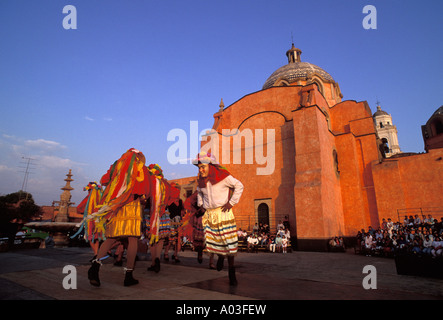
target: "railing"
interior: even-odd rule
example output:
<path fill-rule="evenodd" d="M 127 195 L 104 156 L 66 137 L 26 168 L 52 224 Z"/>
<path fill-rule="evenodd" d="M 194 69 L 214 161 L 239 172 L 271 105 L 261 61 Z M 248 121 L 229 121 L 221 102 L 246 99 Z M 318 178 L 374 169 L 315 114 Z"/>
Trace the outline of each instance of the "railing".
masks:
<path fill-rule="evenodd" d="M 243 230 L 248 231 L 252 231 L 255 224 L 259 224 L 258 218 L 253 215 L 248 216 L 242 215 L 235 215 L 236 225 L 237 225 L 237 229 L 241 228 Z M 269 217 L 269 225 L 271 232 L 275 232 L 278 225 L 280 221 L 284 221 L 285 215 L 277 215 L 273 217 Z"/>
<path fill-rule="evenodd" d="M 403 222 L 404 218 L 404 216 L 408 216 L 406 217 L 412 216 L 414 219 L 417 214 L 421 220 L 422 219 L 424 215 L 427 219 L 430 214 L 433 219 L 437 219 L 439 221 L 440 218 L 443 217 L 443 207 L 423 207 L 419 208 L 411 208 L 397 209 L 398 222 Z"/>

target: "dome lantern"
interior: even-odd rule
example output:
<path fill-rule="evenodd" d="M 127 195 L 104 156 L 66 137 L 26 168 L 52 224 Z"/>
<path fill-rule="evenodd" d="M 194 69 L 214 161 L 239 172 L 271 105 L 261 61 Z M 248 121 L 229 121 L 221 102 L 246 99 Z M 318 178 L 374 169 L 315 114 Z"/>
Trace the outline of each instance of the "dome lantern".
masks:
<path fill-rule="evenodd" d="M 301 55 L 302 51 L 294 46 L 294 43 L 292 43 L 292 47 L 286 53 L 287 58 L 288 56 L 288 63 L 302 62 L 301 61 Z"/>

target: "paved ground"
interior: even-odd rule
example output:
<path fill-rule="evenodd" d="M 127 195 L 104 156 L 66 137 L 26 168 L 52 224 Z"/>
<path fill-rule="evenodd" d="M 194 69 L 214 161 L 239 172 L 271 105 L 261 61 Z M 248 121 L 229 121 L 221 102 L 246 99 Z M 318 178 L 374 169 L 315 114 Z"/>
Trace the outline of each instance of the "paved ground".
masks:
<path fill-rule="evenodd" d="M 137 286 L 123 287 L 123 268 L 114 266 L 112 259 L 107 259 L 100 270 L 101 287 L 97 288 L 90 285 L 87 276 L 91 252 L 89 248 L 77 248 L 73 247 L 21 250 L 0 253 L 0 300 L 7 300 L 200 300 L 332 300 L 443 300 L 443 280 L 401 275 L 397 275 L 394 259 L 355 255 L 351 252 L 342 253 L 295 252 L 286 254 L 276 253 L 239 253 L 236 259 L 238 287 L 230 287 L 228 283 L 227 268 L 219 272 L 208 269 L 208 260 L 206 256 L 202 264 L 198 264 L 195 253 L 190 251 L 180 253 L 181 264 L 161 262 L 161 270 L 158 274 L 146 270 L 150 264 L 149 255 L 141 255 L 133 275 L 140 282 Z M 373 265 L 376 270 L 376 289 L 364 289 L 362 283 L 367 274 L 362 272 L 365 265 Z M 63 279 L 74 274 L 63 273 L 63 268 L 68 265 L 74 266 L 77 274 L 77 289 L 63 289 Z"/>

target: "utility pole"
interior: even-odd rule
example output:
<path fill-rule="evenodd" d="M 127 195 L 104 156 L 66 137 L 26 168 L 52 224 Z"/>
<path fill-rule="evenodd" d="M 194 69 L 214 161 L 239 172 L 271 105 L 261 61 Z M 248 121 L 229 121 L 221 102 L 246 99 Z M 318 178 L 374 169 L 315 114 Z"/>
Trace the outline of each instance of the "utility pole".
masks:
<path fill-rule="evenodd" d="M 20 163 L 25 164 L 26 164 L 26 167 L 19 167 L 25 169 L 24 173 L 24 177 L 22 185 L 19 196 L 19 201 L 21 198 L 21 193 L 26 191 L 28 180 L 29 174 L 30 174 L 34 173 L 29 170 L 33 170 L 31 161 L 35 160 L 35 159 L 28 157 L 26 157 L 22 156 L 22 160 L 24 160 L 25 161 Z M 28 193 L 26 193 L 26 199 L 25 199 L 26 201 L 28 197 Z M 24 172 L 22 171 L 21 171 L 19 172 Z"/>

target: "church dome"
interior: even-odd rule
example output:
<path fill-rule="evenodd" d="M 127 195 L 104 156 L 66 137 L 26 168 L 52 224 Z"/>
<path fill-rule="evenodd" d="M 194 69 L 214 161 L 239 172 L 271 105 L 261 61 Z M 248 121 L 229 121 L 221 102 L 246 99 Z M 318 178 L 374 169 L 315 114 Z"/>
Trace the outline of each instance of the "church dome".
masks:
<path fill-rule="evenodd" d="M 386 111 L 384 111 L 382 110 L 380 106 L 377 106 L 377 110 L 373 115 L 373 117 L 381 116 L 386 115 L 390 116 L 389 115 Z"/>
<path fill-rule="evenodd" d="M 274 86 L 277 81 L 284 81 L 290 84 L 295 82 L 298 80 L 306 80 L 313 77 L 315 75 L 319 77 L 324 81 L 329 82 L 335 82 L 331 75 L 321 68 L 313 64 L 306 62 L 301 62 L 300 58 L 301 50 L 294 47 L 294 44 L 292 44 L 292 48 L 286 52 L 288 59 L 288 64 L 281 67 L 271 74 L 271 75 L 266 81 L 262 89 L 266 89 Z"/>

